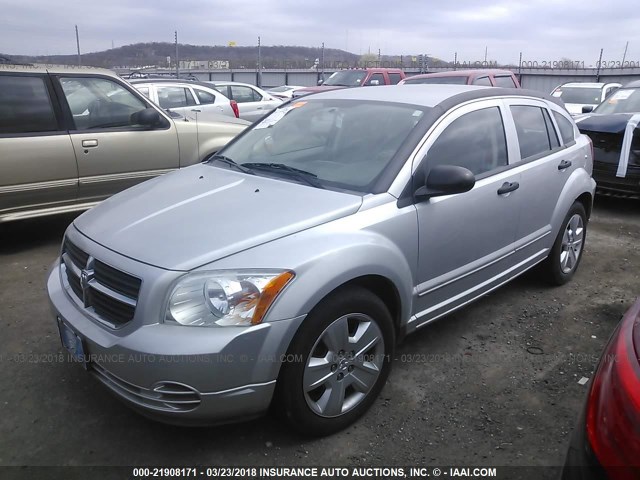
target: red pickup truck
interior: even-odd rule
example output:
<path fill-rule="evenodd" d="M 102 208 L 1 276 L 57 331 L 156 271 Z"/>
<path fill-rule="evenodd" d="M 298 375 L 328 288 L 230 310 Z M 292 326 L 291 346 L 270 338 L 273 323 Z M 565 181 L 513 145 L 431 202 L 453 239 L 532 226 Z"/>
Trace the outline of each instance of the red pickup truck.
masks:
<path fill-rule="evenodd" d="M 313 93 L 335 89 L 353 87 L 384 85 L 393 85 L 397 84 L 406 77 L 405 73 L 400 69 L 394 68 L 364 68 L 362 69 L 354 69 L 335 71 L 326 81 L 322 82 L 319 86 L 306 88 L 297 90 L 293 93 L 293 97 L 297 97 Z"/>

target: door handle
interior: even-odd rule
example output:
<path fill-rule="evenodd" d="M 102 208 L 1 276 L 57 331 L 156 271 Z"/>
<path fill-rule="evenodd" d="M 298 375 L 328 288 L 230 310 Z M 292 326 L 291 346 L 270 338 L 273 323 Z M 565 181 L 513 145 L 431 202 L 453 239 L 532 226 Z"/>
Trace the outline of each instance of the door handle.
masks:
<path fill-rule="evenodd" d="M 568 160 L 562 160 L 558 166 L 558 170 L 564 170 L 568 168 L 572 165 L 572 162 Z"/>
<path fill-rule="evenodd" d="M 264 108 L 260 106 L 255 108 L 258 110 L 262 110 Z"/>
<path fill-rule="evenodd" d="M 505 182 L 497 192 L 498 195 L 504 195 L 516 190 L 520 187 L 518 182 Z"/>
<path fill-rule="evenodd" d="M 98 145 L 98 140 L 96 139 L 92 139 L 88 140 L 83 140 L 82 143 L 82 147 L 87 148 L 93 147 L 97 147 Z"/>

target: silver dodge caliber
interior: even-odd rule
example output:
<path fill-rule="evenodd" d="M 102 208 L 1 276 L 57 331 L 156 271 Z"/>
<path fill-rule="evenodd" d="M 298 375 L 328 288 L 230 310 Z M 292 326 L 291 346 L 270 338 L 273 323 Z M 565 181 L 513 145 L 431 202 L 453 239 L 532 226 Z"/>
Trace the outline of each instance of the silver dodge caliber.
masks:
<path fill-rule="evenodd" d="M 395 344 L 400 338 L 488 293 L 536 265 L 551 282 L 560 285 L 571 279 L 580 263 L 595 188 L 590 140 L 579 132 L 567 111 L 548 96 L 523 90 L 444 85 L 413 85 L 328 91 L 283 104 L 240 135 L 207 162 L 142 183 L 107 200 L 77 218 L 66 231 L 60 257 L 48 278 L 48 290 L 63 345 L 104 385 L 131 406 L 153 418 L 180 424 L 204 425 L 248 419 L 275 407 L 292 426 L 308 434 L 325 435 L 350 425 L 372 405 L 388 377 Z"/>

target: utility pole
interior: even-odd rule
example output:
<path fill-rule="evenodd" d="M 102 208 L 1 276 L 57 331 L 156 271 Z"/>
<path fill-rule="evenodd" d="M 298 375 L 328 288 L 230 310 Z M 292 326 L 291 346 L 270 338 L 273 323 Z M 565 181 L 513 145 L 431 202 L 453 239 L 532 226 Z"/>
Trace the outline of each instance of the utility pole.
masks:
<path fill-rule="evenodd" d="M 454 55 L 454 67 L 453 65 L 454 70 L 457 70 L 457 52 L 455 52 Z"/>
<path fill-rule="evenodd" d="M 484 63 L 486 66 L 487 59 L 488 49 L 487 45 L 485 48 Z"/>
<path fill-rule="evenodd" d="M 321 59 L 321 76 L 322 80 L 324 80 L 325 66 L 325 46 L 324 42 L 322 42 Z"/>
<path fill-rule="evenodd" d="M 77 50 L 78 66 L 81 66 L 81 58 L 80 49 L 79 36 L 78 27 L 79 26 L 75 25 L 75 32 L 76 36 Z"/>
<path fill-rule="evenodd" d="M 624 63 L 626 58 L 629 42 L 630 41 L 627 41 L 625 47 L 623 56 L 621 66 L 621 68 L 624 68 Z"/>
<path fill-rule="evenodd" d="M 602 60 L 603 50 L 601 47 L 599 58 L 597 65 L 596 80 L 596 82 L 599 82 L 600 78 L 600 73 Z"/>
<path fill-rule="evenodd" d="M 174 33 L 175 39 L 175 62 L 176 74 L 176 78 L 179 78 L 179 66 L 178 47 L 178 40 L 177 29 Z"/>
<path fill-rule="evenodd" d="M 518 80 L 521 85 L 522 83 L 522 76 L 521 72 L 522 64 L 522 52 L 520 52 L 519 57 L 518 76 Z"/>
<path fill-rule="evenodd" d="M 381 65 L 381 51 L 379 47 L 378 52 L 378 67 L 382 66 Z"/>
<path fill-rule="evenodd" d="M 259 35 L 258 38 L 258 65 L 257 78 L 257 82 L 256 82 L 258 87 L 261 87 L 261 82 L 262 78 L 261 77 L 262 73 L 262 69 L 261 48 L 261 39 Z"/>

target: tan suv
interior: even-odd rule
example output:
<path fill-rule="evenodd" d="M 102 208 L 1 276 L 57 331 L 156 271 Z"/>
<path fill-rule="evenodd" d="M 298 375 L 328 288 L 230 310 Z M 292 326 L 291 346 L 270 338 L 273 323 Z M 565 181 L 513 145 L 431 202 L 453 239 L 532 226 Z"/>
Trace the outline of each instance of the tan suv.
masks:
<path fill-rule="evenodd" d="M 223 115 L 214 121 L 191 121 L 171 111 L 164 111 L 111 71 L 96 68 L 0 65 L 0 222 L 87 209 L 111 195 L 149 178 L 202 161 L 217 151 L 250 123 Z"/>

